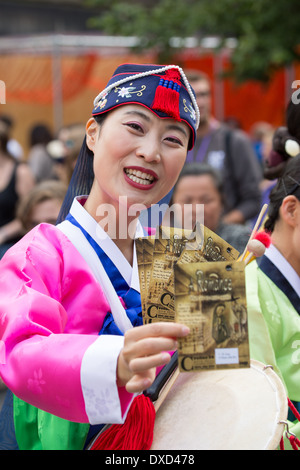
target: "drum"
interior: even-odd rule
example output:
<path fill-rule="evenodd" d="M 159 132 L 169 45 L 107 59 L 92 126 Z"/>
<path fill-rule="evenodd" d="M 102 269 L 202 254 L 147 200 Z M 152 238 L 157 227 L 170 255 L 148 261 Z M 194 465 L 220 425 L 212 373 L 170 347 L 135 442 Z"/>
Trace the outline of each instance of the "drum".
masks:
<path fill-rule="evenodd" d="M 157 411 L 154 430 L 154 437 L 151 450 L 275 450 L 278 446 L 285 429 L 284 424 L 280 421 L 286 421 L 288 412 L 288 400 L 284 386 L 277 374 L 269 366 L 265 366 L 259 362 L 252 360 L 250 368 L 240 369 L 233 369 L 180 373 L 173 386 Z"/>

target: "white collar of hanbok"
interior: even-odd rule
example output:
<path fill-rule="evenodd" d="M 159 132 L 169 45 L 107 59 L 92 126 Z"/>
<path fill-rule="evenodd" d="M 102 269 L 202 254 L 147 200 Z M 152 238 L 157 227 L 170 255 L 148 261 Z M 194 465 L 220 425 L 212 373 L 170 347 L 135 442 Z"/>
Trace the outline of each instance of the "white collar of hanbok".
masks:
<path fill-rule="evenodd" d="M 265 252 L 265 256 L 273 263 L 297 293 L 300 298 L 300 277 L 294 269 L 286 259 L 272 243 L 269 248 L 267 248 Z"/>
<path fill-rule="evenodd" d="M 86 211 L 82 204 L 86 201 L 86 196 L 80 196 L 75 198 L 70 209 L 70 213 L 84 229 L 103 250 L 115 265 L 129 286 L 140 292 L 137 259 L 135 242 L 134 245 L 134 251 L 133 265 L 132 267 L 118 247 L 91 215 Z M 145 236 L 143 229 L 139 221 L 138 221 L 135 238 Z"/>

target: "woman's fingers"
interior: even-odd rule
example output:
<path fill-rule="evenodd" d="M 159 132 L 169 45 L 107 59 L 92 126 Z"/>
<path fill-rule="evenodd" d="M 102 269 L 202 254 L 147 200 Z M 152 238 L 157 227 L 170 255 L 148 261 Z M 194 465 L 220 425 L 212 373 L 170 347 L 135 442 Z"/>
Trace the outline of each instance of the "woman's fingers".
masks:
<path fill-rule="evenodd" d="M 155 369 L 150 370 L 152 371 L 148 371 L 147 375 L 135 375 L 127 382 L 126 386 L 126 390 L 130 393 L 140 393 L 142 392 L 149 387 L 153 382 L 155 378 Z"/>
<path fill-rule="evenodd" d="M 172 338 L 161 337 L 155 338 L 144 338 L 124 348 L 124 359 L 128 361 L 128 362 L 132 359 L 140 357 L 149 356 L 155 355 L 163 351 L 169 351 L 177 349 L 177 341 Z"/>
<path fill-rule="evenodd" d="M 125 385 L 127 390 L 132 393 L 138 393 L 150 386 L 155 377 L 156 367 L 166 365 L 170 360 L 170 356 L 166 351 L 176 350 L 177 346 L 177 339 L 186 336 L 189 332 L 189 328 L 180 324 L 169 322 L 158 322 L 129 329 L 125 334 L 124 346 L 119 356 L 118 363 L 118 372 L 117 370 L 118 384 L 121 386 Z"/>
<path fill-rule="evenodd" d="M 176 323 L 170 322 L 158 322 L 136 327 L 127 331 L 124 337 L 130 341 L 135 341 L 143 338 L 154 337 L 168 337 L 177 338 L 185 336 L 189 333 L 189 328 L 184 325 Z"/>
<path fill-rule="evenodd" d="M 165 365 L 170 361 L 171 357 L 169 353 L 165 352 L 162 353 L 150 356 L 138 358 L 136 358 L 130 361 L 130 370 L 135 374 L 142 373 L 150 369 Z"/>

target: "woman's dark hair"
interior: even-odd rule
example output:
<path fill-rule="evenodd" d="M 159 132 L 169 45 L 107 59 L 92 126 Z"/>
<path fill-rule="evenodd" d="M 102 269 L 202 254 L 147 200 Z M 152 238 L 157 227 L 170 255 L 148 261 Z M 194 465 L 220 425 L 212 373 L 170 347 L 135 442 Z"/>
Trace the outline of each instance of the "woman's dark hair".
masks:
<path fill-rule="evenodd" d="M 77 160 L 67 192 L 61 207 L 57 222 L 58 223 L 62 222 L 68 214 L 74 198 L 80 195 L 89 195 L 94 179 L 94 171 L 93 166 L 94 158 L 93 152 L 86 146 L 86 136 L 84 138 L 81 149 Z M 108 113 L 106 113 L 100 116 L 95 116 L 94 118 L 100 127 L 103 123 Z"/>
<path fill-rule="evenodd" d="M 223 205 L 224 201 L 223 184 L 222 177 L 220 173 L 209 165 L 205 163 L 197 162 L 193 162 L 185 164 L 180 174 L 174 187 L 170 204 L 170 206 L 173 202 L 173 197 L 176 191 L 176 187 L 181 179 L 186 176 L 196 176 L 209 175 L 212 179 L 216 188 L 220 195 Z"/>
<path fill-rule="evenodd" d="M 285 197 L 289 195 L 294 195 L 300 201 L 300 154 L 298 156 L 291 158 L 287 163 L 284 171 L 282 175 L 278 180 L 275 186 L 272 190 L 270 194 L 270 201 L 268 211 L 268 217 L 265 223 L 265 227 L 266 231 L 273 232 L 276 222 L 279 218 L 279 211 L 282 203 Z"/>
<path fill-rule="evenodd" d="M 30 146 L 33 146 L 39 144 L 43 144 L 45 145 L 49 143 L 53 138 L 52 134 L 50 130 L 46 125 L 42 124 L 37 124 L 31 129 L 30 136 Z"/>

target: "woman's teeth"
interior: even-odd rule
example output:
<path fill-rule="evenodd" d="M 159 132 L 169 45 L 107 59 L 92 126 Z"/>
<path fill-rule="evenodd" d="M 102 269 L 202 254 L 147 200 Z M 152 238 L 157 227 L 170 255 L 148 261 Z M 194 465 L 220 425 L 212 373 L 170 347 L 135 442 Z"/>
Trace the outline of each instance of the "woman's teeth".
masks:
<path fill-rule="evenodd" d="M 153 176 L 147 173 L 143 172 L 139 170 L 129 169 L 125 169 L 125 172 L 128 177 L 133 181 L 139 184 L 148 185 L 149 185 L 153 182 L 154 178 Z"/>

